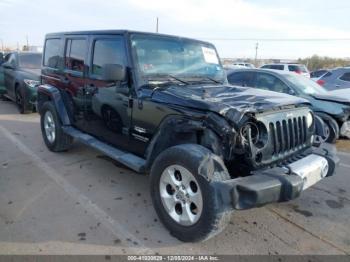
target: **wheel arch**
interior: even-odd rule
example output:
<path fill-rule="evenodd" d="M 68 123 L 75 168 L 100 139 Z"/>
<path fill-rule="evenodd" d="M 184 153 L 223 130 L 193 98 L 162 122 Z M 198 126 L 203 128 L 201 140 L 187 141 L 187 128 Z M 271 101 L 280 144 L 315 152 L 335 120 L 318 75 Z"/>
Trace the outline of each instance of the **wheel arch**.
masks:
<path fill-rule="evenodd" d="M 59 89 L 53 86 L 49 85 L 41 85 L 38 87 L 37 96 L 38 94 L 37 103 L 38 112 L 41 113 L 41 110 L 45 102 L 49 101 L 53 101 L 58 114 L 60 120 L 63 125 L 71 125 L 71 118 L 69 115 L 70 112 L 67 109 L 65 101 L 66 99 L 62 93 Z"/>
<path fill-rule="evenodd" d="M 213 128 L 209 127 L 201 120 L 195 120 L 186 116 L 176 115 L 172 115 L 163 119 L 147 148 L 145 153 L 146 163 L 146 170 L 149 171 L 154 161 L 161 152 L 171 147 L 184 144 L 195 144 L 204 147 L 219 157 L 223 159 L 225 154 L 222 144 L 222 140 L 218 133 Z"/>

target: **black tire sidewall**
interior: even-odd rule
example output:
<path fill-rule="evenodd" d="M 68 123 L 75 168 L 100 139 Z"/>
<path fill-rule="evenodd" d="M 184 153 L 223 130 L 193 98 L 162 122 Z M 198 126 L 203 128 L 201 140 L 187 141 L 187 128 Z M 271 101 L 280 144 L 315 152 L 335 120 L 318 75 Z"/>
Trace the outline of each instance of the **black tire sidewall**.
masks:
<path fill-rule="evenodd" d="M 171 234 L 182 241 L 189 242 L 194 242 L 206 239 L 213 230 L 221 208 L 216 197 L 216 193 L 214 189 L 206 178 L 197 174 L 199 165 L 203 158 L 190 152 L 177 147 L 173 147 L 163 152 L 155 161 L 151 170 L 151 194 L 154 207 L 160 219 L 169 230 Z M 200 219 L 193 225 L 189 226 L 183 226 L 174 221 L 169 215 L 163 206 L 159 189 L 160 178 L 164 169 L 172 165 L 178 165 L 182 166 L 190 171 L 198 182 L 202 194 L 203 204 L 203 208 Z"/>
<path fill-rule="evenodd" d="M 41 116 L 41 122 L 40 120 L 42 134 L 44 141 L 46 145 L 51 151 L 55 151 L 56 146 L 59 136 L 59 134 L 61 126 L 60 122 L 58 118 L 56 110 L 52 102 L 45 102 L 43 106 L 42 105 Z M 47 138 L 44 126 L 44 121 L 45 115 L 47 111 L 50 111 L 53 117 L 53 118 L 55 125 L 55 139 L 53 143 L 50 142 Z"/>
<path fill-rule="evenodd" d="M 25 112 L 25 100 L 23 92 L 24 93 L 23 91 L 22 93 L 22 88 L 18 85 L 16 85 L 15 90 L 15 98 L 16 104 L 18 107 L 20 114 L 24 114 Z M 21 96 L 21 103 L 19 104 L 17 100 L 18 94 Z"/>
<path fill-rule="evenodd" d="M 332 144 L 336 142 L 337 138 L 337 137 L 336 133 L 334 129 L 330 123 L 329 120 L 324 120 L 325 124 L 328 126 L 329 130 L 329 135 L 327 139 L 326 140 L 327 143 L 332 143 Z"/>

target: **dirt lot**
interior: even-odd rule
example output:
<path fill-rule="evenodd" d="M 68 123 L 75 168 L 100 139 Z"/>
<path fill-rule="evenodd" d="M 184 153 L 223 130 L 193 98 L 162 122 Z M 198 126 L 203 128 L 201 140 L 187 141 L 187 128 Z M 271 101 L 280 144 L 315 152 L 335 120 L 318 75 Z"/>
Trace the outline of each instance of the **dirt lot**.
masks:
<path fill-rule="evenodd" d="M 309 189 L 298 199 L 288 203 L 274 204 L 261 208 L 238 212 L 234 212 L 229 227 L 220 235 L 203 243 L 184 244 L 171 237 L 159 221 L 152 206 L 149 194 L 149 182 L 147 176 L 138 175 L 97 152 L 77 143 L 71 151 L 59 154 L 49 152 L 43 143 L 39 126 L 39 118 L 37 114 L 19 115 L 14 105 L 6 101 L 0 101 L 0 254 L 108 254 L 153 253 L 170 254 L 350 254 L 350 177 L 348 171 L 350 167 L 350 153 L 339 153 L 341 164 L 337 175 L 321 182 Z M 342 141 L 337 145 L 342 150 L 348 150 L 350 143 Z"/>

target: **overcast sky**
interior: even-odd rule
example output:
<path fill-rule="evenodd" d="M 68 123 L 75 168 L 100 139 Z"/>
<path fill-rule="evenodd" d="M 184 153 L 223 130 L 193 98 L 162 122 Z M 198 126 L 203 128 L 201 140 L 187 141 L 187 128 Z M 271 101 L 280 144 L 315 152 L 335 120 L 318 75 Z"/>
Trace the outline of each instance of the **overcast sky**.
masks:
<path fill-rule="evenodd" d="M 21 45 L 25 44 L 27 34 L 31 45 L 42 45 L 45 33 L 59 31 L 65 31 L 99 29 L 126 29 L 155 32 L 156 16 L 160 20 L 159 29 L 160 33 L 172 34 L 207 40 L 215 44 L 221 57 L 255 57 L 255 41 L 231 40 L 235 39 L 260 39 L 258 58 L 294 58 L 310 56 L 314 54 L 339 57 L 350 57 L 350 41 L 265 41 L 261 39 L 350 39 L 350 0 L 327 1 L 323 0 L 295 0 L 291 1 L 269 0 L 122 0 L 115 0 L 0 0 L 0 37 L 3 41 L 5 46 L 16 46 L 17 42 Z"/>

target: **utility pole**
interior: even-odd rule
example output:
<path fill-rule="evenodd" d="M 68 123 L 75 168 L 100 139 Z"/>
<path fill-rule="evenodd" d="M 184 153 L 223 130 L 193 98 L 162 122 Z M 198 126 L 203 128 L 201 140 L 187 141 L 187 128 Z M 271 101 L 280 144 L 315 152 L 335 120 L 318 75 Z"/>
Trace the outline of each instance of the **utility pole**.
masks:
<path fill-rule="evenodd" d="M 157 16 L 156 21 L 156 33 L 160 32 L 158 30 L 159 23 L 159 19 Z"/>
<path fill-rule="evenodd" d="M 27 50 L 25 51 L 29 51 L 29 46 L 28 35 L 26 35 L 26 45 L 27 49 L 26 47 Z"/>
<path fill-rule="evenodd" d="M 257 66 L 257 62 L 258 50 L 259 44 L 257 41 L 255 49 L 255 66 Z"/>

